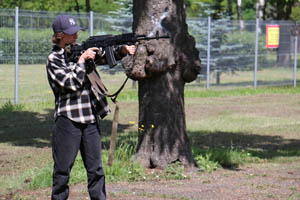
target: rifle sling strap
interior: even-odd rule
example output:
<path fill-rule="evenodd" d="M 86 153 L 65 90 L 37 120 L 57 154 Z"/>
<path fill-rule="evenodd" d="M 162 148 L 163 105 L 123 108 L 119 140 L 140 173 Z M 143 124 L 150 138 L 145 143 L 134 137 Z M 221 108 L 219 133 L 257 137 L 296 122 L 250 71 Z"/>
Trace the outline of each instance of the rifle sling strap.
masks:
<path fill-rule="evenodd" d="M 128 76 L 125 80 L 121 86 L 115 93 L 111 94 L 110 94 L 97 73 L 94 69 L 92 72 L 87 74 L 88 78 L 90 81 L 92 85 L 99 94 L 103 96 L 104 95 L 111 98 L 111 99 L 115 104 L 116 102 L 117 97 L 122 90 L 126 84 L 128 79 Z"/>
<path fill-rule="evenodd" d="M 128 79 L 128 76 L 125 80 L 121 86 L 115 93 L 111 94 L 110 95 L 107 89 L 101 80 L 100 76 L 98 74 L 95 70 L 91 70 L 93 71 L 87 74 L 87 75 L 92 85 L 100 96 L 102 96 L 104 95 L 111 98 L 111 99 L 115 105 L 115 110 L 113 118 L 112 129 L 110 143 L 109 155 L 108 164 L 111 167 L 114 159 L 114 155 L 116 143 L 116 137 L 118 125 L 119 111 L 119 106 L 117 101 L 116 100 L 119 93 L 121 92 L 125 85 Z"/>

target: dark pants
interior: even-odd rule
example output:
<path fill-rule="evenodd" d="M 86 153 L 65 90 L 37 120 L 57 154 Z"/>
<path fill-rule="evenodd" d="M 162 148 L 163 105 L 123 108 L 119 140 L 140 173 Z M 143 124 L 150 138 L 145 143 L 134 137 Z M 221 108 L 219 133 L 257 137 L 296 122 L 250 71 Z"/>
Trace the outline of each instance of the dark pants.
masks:
<path fill-rule="evenodd" d="M 74 122 L 64 117 L 57 117 L 53 130 L 52 148 L 54 164 L 53 177 L 52 200 L 64 200 L 68 198 L 69 192 L 68 183 L 71 169 L 74 163 L 74 162 L 79 149 L 87 172 L 88 180 L 88 190 L 91 200 L 106 200 L 105 182 L 104 169 L 103 171 L 101 156 L 101 149 L 100 130 L 97 123 L 91 124 L 83 124 Z"/>

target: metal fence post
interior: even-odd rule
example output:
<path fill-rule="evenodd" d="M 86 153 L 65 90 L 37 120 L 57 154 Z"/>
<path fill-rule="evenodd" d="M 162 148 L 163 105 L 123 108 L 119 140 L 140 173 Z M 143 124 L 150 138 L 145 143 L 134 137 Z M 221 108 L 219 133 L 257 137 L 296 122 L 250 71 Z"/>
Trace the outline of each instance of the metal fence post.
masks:
<path fill-rule="evenodd" d="M 94 25 L 93 20 L 94 22 L 93 17 L 93 11 L 90 11 L 90 36 L 93 36 L 94 29 Z"/>
<path fill-rule="evenodd" d="M 19 58 L 19 9 L 17 6 L 15 9 L 15 104 L 18 104 L 18 79 L 19 63 L 18 64 Z"/>
<path fill-rule="evenodd" d="M 295 26 L 295 43 L 294 58 L 294 87 L 298 86 L 297 85 L 297 57 L 298 51 L 297 53 L 298 47 L 298 21 L 296 21 Z"/>
<path fill-rule="evenodd" d="M 254 89 L 258 88 L 257 87 L 257 76 L 258 60 L 258 51 L 259 31 L 260 31 L 259 28 L 259 18 L 256 18 L 256 27 L 255 31 L 256 29 L 255 45 L 255 56 L 254 71 Z"/>
<path fill-rule="evenodd" d="M 211 18 L 209 15 L 208 20 L 208 33 L 207 48 L 207 69 L 206 82 L 207 86 L 205 87 L 209 88 L 210 86 L 210 48 L 211 32 Z"/>

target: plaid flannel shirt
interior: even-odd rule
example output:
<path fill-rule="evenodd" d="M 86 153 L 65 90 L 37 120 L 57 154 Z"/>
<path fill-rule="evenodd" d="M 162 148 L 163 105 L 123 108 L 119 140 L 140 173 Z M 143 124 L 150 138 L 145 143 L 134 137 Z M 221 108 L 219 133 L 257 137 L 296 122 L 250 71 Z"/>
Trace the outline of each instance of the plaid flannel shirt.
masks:
<path fill-rule="evenodd" d="M 96 120 L 96 114 L 103 118 L 110 113 L 110 109 L 105 96 L 99 97 L 100 96 L 95 96 L 91 89 L 91 84 L 87 78 L 84 64 L 74 63 L 72 62 L 66 63 L 65 58 L 65 50 L 55 45 L 52 51 L 48 56 L 46 68 L 47 70 L 48 81 L 53 92 L 55 97 L 55 110 L 54 117 L 63 116 L 68 118 L 73 121 L 81 123 L 94 123 Z"/>

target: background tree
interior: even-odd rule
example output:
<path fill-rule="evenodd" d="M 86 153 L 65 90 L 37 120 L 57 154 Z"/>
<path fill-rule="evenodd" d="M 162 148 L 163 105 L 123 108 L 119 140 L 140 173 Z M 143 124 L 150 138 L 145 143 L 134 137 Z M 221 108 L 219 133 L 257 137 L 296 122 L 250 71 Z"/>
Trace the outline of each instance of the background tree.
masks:
<path fill-rule="evenodd" d="M 55 0 L 37 0 L 33 1 L 21 0 L 0 0 L 0 8 L 14 8 L 17 6 L 21 9 L 27 9 L 39 11 L 69 11 L 86 12 L 86 10 L 91 10 L 98 13 L 107 14 L 111 11 L 116 11 L 123 8 L 122 6 L 126 6 L 126 4 L 132 2 L 132 0 L 93 0 L 95 1 L 87 0 L 66 0 L 60 3 Z M 216 16 L 212 16 L 218 18 L 219 14 L 224 12 L 229 11 L 226 13 L 232 13 L 235 19 L 239 19 L 238 11 L 239 10 L 235 9 L 231 11 L 231 8 L 235 3 L 238 8 L 238 1 L 226 0 L 184 0 L 186 8 L 186 13 L 188 17 L 192 17 L 205 16 L 205 10 L 203 9 L 203 5 L 210 5 L 210 8 L 213 9 Z M 292 4 L 300 0 L 267 0 L 269 1 L 262 0 L 265 2 L 266 6 L 263 6 L 263 12 L 266 12 L 268 19 L 270 16 L 274 19 L 276 19 L 272 17 L 283 15 L 278 13 L 285 9 L 294 9 L 297 5 Z M 243 16 L 243 20 L 252 20 L 256 18 L 256 3 L 263 1 L 261 0 L 243 0 L 242 4 Z M 294 5 L 290 7 L 281 7 L 280 4 L 285 5 Z M 90 9 L 88 9 L 88 4 L 90 4 Z M 125 4 L 122 2 L 128 2 Z M 224 16 L 222 13 L 220 16 Z M 277 6 L 274 7 L 275 3 Z"/>
<path fill-rule="evenodd" d="M 243 19 L 246 20 L 255 20 L 256 16 L 256 2 L 252 0 L 244 0 L 242 1 L 242 5 Z"/>
<path fill-rule="evenodd" d="M 260 19 L 261 20 L 265 19 L 264 18 L 265 4 L 265 0 L 257 0 L 256 5 L 256 17 Z"/>
<path fill-rule="evenodd" d="M 83 12 L 83 13 L 91 11 L 99 12 L 104 14 L 108 14 L 109 11 L 115 10 L 119 9 L 119 7 L 115 0 L 99 0 L 95 1 L 85 0 L 66 0 L 58 2 L 59 1 L 53 0 L 37 0 L 33 1 L 21 0 L 15 1 L 17 0 L 0 0 L 0 8 L 14 8 L 17 6 L 21 9 L 27 9 L 37 11 L 59 11 L 57 12 L 72 11 Z"/>
<path fill-rule="evenodd" d="M 300 22 L 300 0 L 297 1 L 299 2 L 296 2 L 294 7 L 292 9 L 291 18 L 293 21 L 297 21 Z"/>
<path fill-rule="evenodd" d="M 265 13 L 264 19 L 283 20 L 291 20 L 291 16 L 293 5 L 294 7 L 299 0 L 284 0 L 280 1 L 276 0 L 268 0 L 270 1 L 266 1 L 265 9 L 264 13 Z M 292 33 L 290 32 L 286 32 L 285 29 L 286 29 L 283 24 L 280 28 L 279 47 L 277 50 L 277 65 L 280 66 L 290 66 L 291 60 L 291 41 Z"/>
<path fill-rule="evenodd" d="M 231 19 L 233 14 L 232 5 L 232 0 L 227 0 L 227 15 L 230 16 Z"/>
<path fill-rule="evenodd" d="M 160 35 L 169 34 L 171 39 L 164 39 L 157 41 L 144 42 L 138 45 L 136 54 L 133 58 L 129 57 L 123 63 L 128 77 L 138 81 L 139 113 L 139 131 L 138 146 L 136 154 L 136 159 L 146 167 L 164 168 L 169 164 L 178 161 L 189 167 L 196 166 L 191 151 L 186 129 L 184 106 L 184 89 L 185 83 L 195 80 L 200 70 L 200 64 L 199 53 L 195 46 L 195 41 L 193 37 L 188 34 L 184 4 L 183 0 L 172 1 L 166 0 L 133 0 L 133 31 L 138 34 L 146 34 L 151 37 L 158 31 Z"/>
<path fill-rule="evenodd" d="M 212 5 L 211 8 L 212 6 L 212 10 L 214 10 L 214 12 L 211 17 L 213 18 L 211 19 L 220 19 L 222 15 L 223 16 L 226 16 L 224 15 L 224 11 L 225 9 L 223 5 L 222 7 L 222 0 L 215 0 Z"/>
<path fill-rule="evenodd" d="M 242 12 L 242 0 L 237 0 L 237 17 L 239 21 L 240 27 L 240 29 L 243 29 L 244 27 L 243 19 Z"/>
<path fill-rule="evenodd" d="M 86 11 L 88 14 L 91 10 L 90 0 L 85 0 L 86 10 Z"/>
<path fill-rule="evenodd" d="M 300 19 L 300 0 L 299 0 L 292 9 L 291 18 L 294 21 L 298 21 L 298 38 L 300 38 L 300 25 L 299 27 Z M 295 36 L 296 36 L 296 27 L 293 27 L 292 31 L 292 35 Z M 298 42 L 298 51 L 300 51 L 300 42 Z"/>

